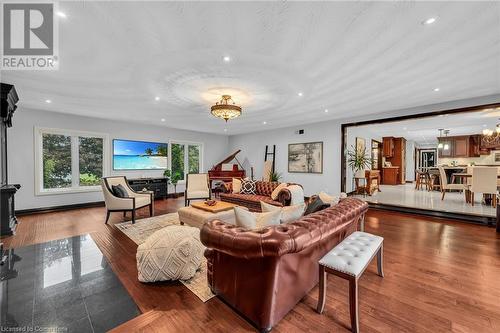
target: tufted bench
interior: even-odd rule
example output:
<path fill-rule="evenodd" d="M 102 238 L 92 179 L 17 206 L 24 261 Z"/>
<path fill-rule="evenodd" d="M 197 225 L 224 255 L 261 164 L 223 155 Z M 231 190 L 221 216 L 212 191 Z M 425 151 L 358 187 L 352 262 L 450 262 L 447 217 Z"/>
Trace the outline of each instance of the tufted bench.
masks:
<path fill-rule="evenodd" d="M 332 250 L 319 260 L 319 296 L 317 312 L 322 313 L 325 305 L 326 289 L 326 274 L 330 273 L 345 279 L 349 281 L 349 300 L 350 308 L 351 328 L 352 332 L 359 332 L 358 309 L 358 280 L 374 256 L 377 254 L 378 268 L 378 275 L 383 277 L 383 238 L 378 236 L 363 232 L 358 231 L 351 234 Z"/>

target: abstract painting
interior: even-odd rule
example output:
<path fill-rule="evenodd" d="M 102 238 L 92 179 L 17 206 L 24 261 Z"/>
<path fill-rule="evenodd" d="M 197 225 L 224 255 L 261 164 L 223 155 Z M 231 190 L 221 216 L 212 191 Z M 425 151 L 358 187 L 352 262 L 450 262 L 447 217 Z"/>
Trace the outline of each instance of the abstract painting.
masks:
<path fill-rule="evenodd" d="M 322 173 L 323 169 L 323 142 L 310 142 L 308 143 L 301 143 L 289 144 L 288 149 L 288 172 L 293 173 Z"/>

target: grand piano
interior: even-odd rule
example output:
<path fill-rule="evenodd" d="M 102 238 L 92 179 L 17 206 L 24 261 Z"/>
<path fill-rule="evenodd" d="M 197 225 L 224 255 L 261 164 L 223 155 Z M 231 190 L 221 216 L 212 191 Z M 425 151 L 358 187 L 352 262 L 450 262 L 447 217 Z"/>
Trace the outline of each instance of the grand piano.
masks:
<path fill-rule="evenodd" d="M 230 155 L 223 160 L 212 167 L 212 169 L 208 170 L 210 185 L 211 189 L 213 181 L 231 182 L 233 178 L 245 178 L 246 176 L 245 171 L 238 160 L 237 161 L 236 155 L 242 150 L 239 150 L 234 153 Z M 237 164 L 229 164 L 232 160 L 236 160 Z"/>

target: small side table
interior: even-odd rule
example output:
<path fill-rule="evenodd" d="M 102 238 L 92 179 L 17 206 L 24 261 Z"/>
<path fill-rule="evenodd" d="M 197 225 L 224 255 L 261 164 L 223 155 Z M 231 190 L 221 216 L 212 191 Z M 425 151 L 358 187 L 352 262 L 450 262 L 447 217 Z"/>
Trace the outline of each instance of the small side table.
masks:
<path fill-rule="evenodd" d="M 354 177 L 355 184 L 355 188 L 356 194 L 363 194 L 364 197 L 366 197 L 367 189 L 367 182 L 366 177 Z M 360 186 L 360 180 L 362 180 L 364 185 L 362 186 Z"/>

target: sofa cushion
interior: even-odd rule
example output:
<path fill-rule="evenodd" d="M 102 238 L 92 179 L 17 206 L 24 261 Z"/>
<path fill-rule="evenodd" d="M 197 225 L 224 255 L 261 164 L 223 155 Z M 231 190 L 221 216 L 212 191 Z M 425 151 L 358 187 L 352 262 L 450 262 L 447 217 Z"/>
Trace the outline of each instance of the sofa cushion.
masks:
<path fill-rule="evenodd" d="M 199 237 L 200 233 L 198 228 L 185 226 L 168 226 L 156 232 L 146 239 L 146 241 L 137 248 L 137 259 L 138 279 L 142 282 L 149 282 L 180 279 L 184 280 L 189 279 L 194 276 L 195 272 L 199 269 L 205 248 L 201 243 Z"/>
<path fill-rule="evenodd" d="M 304 216 L 317 212 L 318 212 L 331 206 L 329 204 L 325 204 L 319 197 L 316 197 L 313 201 L 309 203 L 304 214 Z"/>
<path fill-rule="evenodd" d="M 237 178 L 233 178 L 232 181 L 232 193 L 240 193 L 242 185 L 242 180 Z"/>
<path fill-rule="evenodd" d="M 112 185 L 112 191 L 115 196 L 121 198 L 127 198 L 129 197 L 128 193 L 122 184 L 117 184 L 119 185 Z"/>
<path fill-rule="evenodd" d="M 256 188 L 255 181 L 251 180 L 243 180 L 241 186 L 241 188 L 240 193 L 245 194 L 252 194 L 252 195 L 256 194 Z"/>
<path fill-rule="evenodd" d="M 262 201 L 260 203 L 262 212 L 268 212 L 279 211 L 281 212 L 280 223 L 287 223 L 292 222 L 298 219 L 304 215 L 305 204 L 292 206 L 280 207 L 266 203 Z"/>
<path fill-rule="evenodd" d="M 260 229 L 269 226 L 275 225 L 279 225 L 280 221 L 281 211 L 279 210 L 270 212 L 262 213 L 254 213 L 239 207 L 234 207 L 235 218 L 235 222 L 236 226 L 242 227 L 248 229 Z"/>
<path fill-rule="evenodd" d="M 338 204 L 340 197 L 330 195 L 323 191 L 321 191 L 318 195 L 318 196 L 325 204 L 334 205 Z"/>

